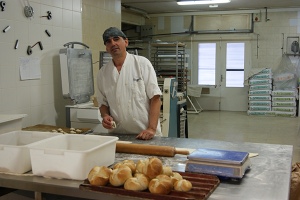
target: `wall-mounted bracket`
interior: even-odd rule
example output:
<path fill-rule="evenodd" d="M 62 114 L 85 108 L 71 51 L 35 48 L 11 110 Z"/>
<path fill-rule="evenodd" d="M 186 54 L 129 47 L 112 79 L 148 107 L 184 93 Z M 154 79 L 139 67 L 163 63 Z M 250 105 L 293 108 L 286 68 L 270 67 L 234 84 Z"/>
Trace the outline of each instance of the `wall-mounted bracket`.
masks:
<path fill-rule="evenodd" d="M 4 1 L 0 1 L 1 12 L 2 11 L 4 11 L 5 10 L 6 2 Z"/>
<path fill-rule="evenodd" d="M 42 41 L 40 41 L 36 43 L 32 46 L 28 46 L 27 50 L 27 54 L 30 55 L 32 54 L 32 48 L 38 44 L 41 50 L 43 50 L 43 46 L 41 42 Z"/>
<path fill-rule="evenodd" d="M 52 18 L 52 13 L 49 11 L 47 11 L 47 15 L 45 16 L 40 16 L 43 17 L 47 17 L 48 20 L 51 20 Z"/>

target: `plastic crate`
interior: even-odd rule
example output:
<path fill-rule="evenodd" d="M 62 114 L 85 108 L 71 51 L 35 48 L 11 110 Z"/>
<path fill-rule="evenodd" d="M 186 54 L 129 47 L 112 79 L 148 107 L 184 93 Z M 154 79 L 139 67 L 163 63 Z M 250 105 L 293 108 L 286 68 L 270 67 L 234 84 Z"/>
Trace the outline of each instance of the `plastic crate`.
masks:
<path fill-rule="evenodd" d="M 30 145 L 30 152 L 32 167 L 32 173 L 36 175 L 41 176 L 63 179 L 83 180 L 87 178 L 89 171 L 95 166 L 108 166 L 114 163 L 115 159 L 115 153 L 117 137 L 109 136 L 87 135 L 61 135 L 56 137 L 47 139 Z"/>
<path fill-rule="evenodd" d="M 20 130 L 22 129 L 22 125 L 23 119 L 24 118 L 28 115 L 26 114 L 1 114 L 0 117 L 0 134 L 9 132 L 14 131 Z"/>
<path fill-rule="evenodd" d="M 59 133 L 43 132 L 27 131 L 23 131 L 14 131 L 0 134 L 0 170 L 1 172 L 24 173 L 31 170 L 31 166 L 30 155 L 29 145 L 47 138 L 60 135 Z"/>

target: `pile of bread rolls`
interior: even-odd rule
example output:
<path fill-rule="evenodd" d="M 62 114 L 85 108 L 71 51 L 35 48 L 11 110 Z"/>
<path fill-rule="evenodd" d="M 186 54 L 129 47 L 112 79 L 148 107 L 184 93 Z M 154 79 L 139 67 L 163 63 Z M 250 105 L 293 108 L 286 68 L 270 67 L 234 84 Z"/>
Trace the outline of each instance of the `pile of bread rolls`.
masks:
<path fill-rule="evenodd" d="M 156 157 L 152 157 L 143 160 L 139 160 L 136 164 L 133 160 L 125 160 L 116 164 L 111 168 L 104 166 L 97 166 L 92 169 L 91 170 L 88 175 L 88 179 L 90 184 L 96 186 L 104 186 L 108 184 L 118 187 L 123 186 L 127 190 L 139 191 L 143 191 L 148 189 L 151 193 L 160 194 L 169 194 L 173 189 L 177 191 L 182 191 L 186 192 L 191 190 L 192 186 L 191 182 L 185 179 L 178 173 L 172 171 L 171 167 L 167 166 L 163 166 L 162 161 Z"/>

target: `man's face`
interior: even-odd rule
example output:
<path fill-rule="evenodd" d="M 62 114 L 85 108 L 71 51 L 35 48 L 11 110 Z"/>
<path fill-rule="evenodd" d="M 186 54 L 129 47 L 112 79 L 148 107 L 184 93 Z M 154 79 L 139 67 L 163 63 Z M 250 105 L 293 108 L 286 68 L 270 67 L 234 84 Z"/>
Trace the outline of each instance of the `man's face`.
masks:
<path fill-rule="evenodd" d="M 123 54 L 125 51 L 126 53 L 126 48 L 128 45 L 128 39 L 125 39 L 119 36 L 115 36 L 117 37 L 111 37 L 105 42 L 106 50 L 109 53 L 113 56 L 115 56 Z"/>

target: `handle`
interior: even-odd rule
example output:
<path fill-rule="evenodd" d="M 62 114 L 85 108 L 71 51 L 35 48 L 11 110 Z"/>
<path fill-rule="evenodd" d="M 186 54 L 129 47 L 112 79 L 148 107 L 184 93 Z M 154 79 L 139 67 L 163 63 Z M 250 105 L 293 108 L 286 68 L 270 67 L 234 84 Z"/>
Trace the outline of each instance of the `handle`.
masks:
<path fill-rule="evenodd" d="M 178 149 L 175 148 L 175 154 L 189 155 L 190 153 L 188 150 Z"/>
<path fill-rule="evenodd" d="M 87 48 L 88 48 L 90 47 L 85 44 L 80 42 L 70 42 L 65 44 L 62 46 L 69 48 L 70 44 L 72 49 L 73 47 L 74 49 L 74 44 L 78 44 L 83 46 Z"/>

